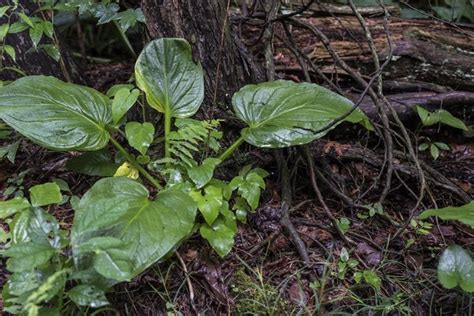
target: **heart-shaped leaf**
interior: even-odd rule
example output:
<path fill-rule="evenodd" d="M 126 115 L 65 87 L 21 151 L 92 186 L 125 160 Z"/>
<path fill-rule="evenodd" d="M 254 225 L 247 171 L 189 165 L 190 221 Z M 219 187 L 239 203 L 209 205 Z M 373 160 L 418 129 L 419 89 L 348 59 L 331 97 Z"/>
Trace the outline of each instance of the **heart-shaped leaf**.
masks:
<path fill-rule="evenodd" d="M 95 237 L 111 237 L 121 240 L 124 244 L 120 247 L 121 251 L 126 252 L 131 264 L 129 275 L 122 275 L 121 279 L 132 278 L 154 263 L 161 259 L 192 231 L 196 210 L 196 205 L 189 195 L 180 191 L 171 189 L 160 192 L 155 201 L 149 200 L 147 189 L 139 183 L 124 177 L 102 178 L 84 195 L 76 209 L 76 214 L 72 228 L 71 239 L 74 254 L 80 266 L 82 257 L 80 249 L 81 244 Z"/>
<path fill-rule="evenodd" d="M 438 265 L 438 277 L 441 284 L 448 289 L 453 288 L 459 285 L 464 290 L 470 292 L 474 292 L 474 263 L 468 252 L 458 245 L 452 245 L 443 252 Z"/>
<path fill-rule="evenodd" d="M 244 87 L 234 95 L 232 101 L 234 110 L 237 116 L 249 126 L 241 132 L 245 141 L 255 146 L 277 148 L 303 144 L 310 142 L 325 135 L 329 130 L 322 130 L 353 109 L 353 102 L 327 89 L 312 83 L 297 83 L 290 81 L 279 80 L 252 85 L 248 85 Z M 353 123 L 360 123 L 369 129 L 373 128 L 363 112 L 357 109 L 344 119 Z M 338 125 L 336 123 L 331 129 Z"/>
<path fill-rule="evenodd" d="M 153 141 L 155 131 L 154 127 L 151 123 L 147 122 L 142 124 L 137 122 L 128 122 L 125 127 L 125 131 L 127 139 L 130 145 L 137 150 L 143 155 L 145 155 L 150 145 Z"/>
<path fill-rule="evenodd" d="M 106 129 L 106 125 L 112 122 L 110 101 L 107 97 L 93 89 L 65 82 L 52 77 L 42 76 L 28 76 L 20 79 L 7 86 L 0 88 L 0 118 L 21 134 L 36 143 L 47 148 L 60 151 L 78 150 L 85 151 L 91 151 L 100 149 L 107 145 L 110 136 Z"/>
<path fill-rule="evenodd" d="M 107 300 L 103 291 L 92 285 L 79 285 L 68 291 L 68 295 L 71 300 L 77 304 L 81 306 L 89 306 L 93 308 L 97 308 L 109 304 Z"/>
<path fill-rule="evenodd" d="M 225 257 L 231 250 L 234 244 L 234 239 L 236 231 L 235 226 L 235 219 L 233 223 L 232 222 L 233 220 L 223 217 L 219 217 L 212 225 L 204 224 L 201 226 L 200 231 L 201 236 L 207 240 L 211 246 L 221 257 Z"/>
<path fill-rule="evenodd" d="M 33 206 L 41 206 L 60 203 L 62 200 L 62 195 L 59 187 L 55 182 L 51 182 L 33 186 L 29 189 L 30 195 L 30 199 Z"/>
<path fill-rule="evenodd" d="M 200 166 L 195 166 L 187 169 L 188 174 L 191 179 L 196 185 L 198 189 L 203 187 L 211 180 L 214 173 L 214 170 L 221 161 L 216 158 L 206 158 Z"/>
<path fill-rule="evenodd" d="M 149 43 L 143 50 L 137 60 L 135 67 L 135 76 L 138 87 L 145 92 L 149 104 L 159 112 L 168 113 L 170 117 L 184 118 L 189 117 L 196 113 L 202 103 L 204 95 L 204 83 L 202 67 L 193 61 L 191 47 L 187 41 L 183 39 L 173 38 L 160 38 Z"/>
<path fill-rule="evenodd" d="M 134 89 L 130 91 L 128 88 L 123 88 L 114 93 L 114 98 L 112 104 L 112 115 L 114 124 L 118 124 L 122 118 L 127 112 L 136 102 L 138 98 L 139 94 L 139 89 Z"/>
<path fill-rule="evenodd" d="M 190 195 L 194 200 L 197 204 L 200 212 L 203 216 L 206 222 L 210 225 L 215 221 L 219 214 L 219 211 L 223 203 L 223 192 L 222 188 L 213 185 L 209 185 L 204 188 L 205 193 L 203 196 L 199 190 L 190 192 Z"/>

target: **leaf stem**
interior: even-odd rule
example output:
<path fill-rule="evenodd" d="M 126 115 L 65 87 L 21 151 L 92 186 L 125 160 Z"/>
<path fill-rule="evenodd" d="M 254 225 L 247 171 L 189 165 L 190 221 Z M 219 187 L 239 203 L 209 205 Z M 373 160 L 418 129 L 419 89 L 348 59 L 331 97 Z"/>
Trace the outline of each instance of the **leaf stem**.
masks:
<path fill-rule="evenodd" d="M 111 137 L 110 139 L 112 143 L 121 153 L 133 167 L 139 171 L 145 178 L 159 190 L 163 188 L 155 178 L 151 175 L 138 163 L 136 161 L 115 139 Z"/>
<path fill-rule="evenodd" d="M 234 151 L 242 144 L 244 140 L 244 136 L 242 135 L 227 148 L 219 157 L 220 160 L 223 161 L 233 154 Z"/>
<path fill-rule="evenodd" d="M 171 131 L 171 116 L 169 112 L 170 111 L 165 111 L 164 116 L 164 128 L 165 136 L 164 134 L 165 140 L 165 158 L 169 158 L 171 157 L 170 148 L 170 144 L 169 135 Z"/>

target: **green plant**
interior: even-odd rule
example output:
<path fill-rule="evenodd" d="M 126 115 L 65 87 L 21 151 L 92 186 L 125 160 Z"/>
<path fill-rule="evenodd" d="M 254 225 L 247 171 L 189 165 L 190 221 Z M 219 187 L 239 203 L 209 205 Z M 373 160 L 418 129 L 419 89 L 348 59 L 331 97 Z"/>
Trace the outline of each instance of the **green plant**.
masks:
<path fill-rule="evenodd" d="M 340 280 L 344 280 L 347 272 L 350 270 L 348 269 L 353 269 L 360 263 L 356 260 L 350 258 L 348 250 L 344 247 L 341 250 L 338 263 L 337 266 L 337 276 Z"/>
<path fill-rule="evenodd" d="M 435 160 L 439 157 L 440 151 L 440 150 L 444 150 L 449 151 L 450 149 L 448 145 L 442 142 L 433 142 L 428 138 L 426 138 L 427 141 L 420 144 L 418 148 L 420 151 L 424 151 L 428 149 L 429 148 L 430 149 L 430 153 L 433 159 Z"/>
<path fill-rule="evenodd" d="M 470 252 L 457 245 L 452 245 L 443 251 L 438 266 L 438 279 L 443 286 L 449 289 L 459 286 L 466 292 L 474 292 L 474 261 Z M 462 206 L 458 207 L 449 206 L 441 209 L 430 209 L 426 210 L 419 215 L 419 218 L 425 219 L 431 216 L 436 216 L 444 220 L 457 220 L 473 228 L 474 228 L 474 201 L 471 202 Z"/>
<path fill-rule="evenodd" d="M 431 112 L 427 110 L 420 106 L 416 106 L 416 110 L 423 126 L 426 127 L 432 126 L 438 124 L 442 124 L 466 131 L 468 130 L 464 122 L 458 118 L 454 117 L 452 114 L 445 110 L 441 109 Z M 434 160 L 438 159 L 440 154 L 440 150 L 444 150 L 449 151 L 450 149 L 448 145 L 442 142 L 433 141 L 429 138 L 425 136 L 424 140 L 418 147 L 419 151 L 424 151 L 430 148 L 430 154 Z"/>
<path fill-rule="evenodd" d="M 114 284 L 130 280 L 155 263 L 166 258 L 179 244 L 194 232 L 198 232 L 221 257 L 225 256 L 232 248 L 238 220 L 244 221 L 246 212 L 254 211 L 258 206 L 266 172 L 257 168 L 245 167 L 230 183 L 214 177 L 214 170 L 244 142 L 260 147 L 278 148 L 307 143 L 322 136 L 337 125 L 339 118 L 350 112 L 345 120 L 371 127 L 367 117 L 348 100 L 314 84 L 277 81 L 245 86 L 233 96 L 233 106 L 236 116 L 247 125 L 237 140 L 225 150 L 221 150 L 218 141 L 221 135 L 217 130 L 218 121 L 201 122 L 189 119 L 198 111 L 204 97 L 204 81 L 201 66 L 192 60 L 191 47 L 184 39 L 164 39 L 154 40 L 146 46 L 136 62 L 135 77 L 138 86 L 145 94 L 148 105 L 163 115 L 164 135 L 157 137 L 154 126 L 148 122 L 126 122 L 126 113 L 137 100 L 138 91 L 129 86 L 114 87 L 113 99 L 93 89 L 61 81 L 52 77 L 36 76 L 22 78 L 0 89 L 0 119 L 32 142 L 52 150 L 86 152 L 72 163 L 74 169 L 107 177 L 96 182 L 78 202 L 70 201 L 76 215 L 68 238 L 34 200 L 31 207 L 23 200 L 4 201 L 5 217 L 14 216 L 9 229 L 14 234 L 4 254 L 12 260 L 21 253 L 34 252 L 33 259 L 19 265 L 10 262 L 9 270 L 31 276 L 20 292 L 14 291 L 18 274 L 13 274 L 4 296 L 6 306 L 13 311 L 42 310 L 55 296 L 59 302 L 54 307 L 61 309 L 64 291 L 78 305 L 96 307 L 106 304 L 105 294 Z M 153 197 L 141 181 L 140 175 L 159 192 Z M 118 152 L 113 162 L 105 147 L 111 143 Z M 87 165 L 92 158 L 103 165 L 107 172 Z M 119 142 L 124 138 L 133 150 L 129 151 Z M 207 156 L 211 152 L 200 147 L 221 153 L 217 158 Z M 58 195 L 46 201 L 58 203 Z M 36 238 L 38 226 L 42 232 L 41 239 Z M 15 231 L 21 230 L 22 239 L 16 238 Z M 162 158 L 155 157 L 163 151 Z M 35 226 L 31 229 L 24 222 Z"/>
<path fill-rule="evenodd" d="M 6 37 L 10 34 L 14 34 L 27 31 L 32 43 L 32 50 L 42 50 L 54 60 L 59 61 L 61 58 L 58 41 L 54 29 L 53 20 L 54 22 L 54 12 L 51 1 L 43 1 L 42 5 L 34 12 L 27 14 L 25 9 L 20 5 L 18 1 L 12 1 L 12 5 L 5 5 L 0 7 L 0 18 L 6 17 L 6 23 L 0 24 L 0 70 L 4 69 L 1 62 L 5 53 L 14 61 L 16 60 L 16 52 L 14 47 L 5 43 Z M 43 37 L 49 38 L 52 44 L 40 44 Z M 18 68 L 7 67 L 7 69 L 12 70 L 24 75 L 23 71 Z M 47 19 L 44 11 L 51 15 L 51 19 Z"/>
<path fill-rule="evenodd" d="M 234 273 L 231 289 L 233 295 L 236 302 L 235 309 L 238 315 L 262 315 L 291 314 L 291 306 L 281 295 L 276 288 L 269 284 L 268 280 L 264 280 L 263 273 L 260 269 L 252 270 L 254 277 L 247 274 L 242 268 Z"/>

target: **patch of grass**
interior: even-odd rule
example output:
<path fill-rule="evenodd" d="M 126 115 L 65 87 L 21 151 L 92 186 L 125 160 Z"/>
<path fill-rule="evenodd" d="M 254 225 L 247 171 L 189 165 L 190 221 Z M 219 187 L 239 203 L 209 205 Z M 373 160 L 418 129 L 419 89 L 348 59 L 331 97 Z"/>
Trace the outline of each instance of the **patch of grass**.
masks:
<path fill-rule="evenodd" d="M 258 269 L 254 271 L 255 277 L 248 274 L 242 269 L 235 271 L 231 287 L 232 293 L 235 299 L 235 310 L 237 315 L 291 315 L 292 313 L 291 304 L 281 296 L 277 289 L 264 280 L 262 271 Z"/>

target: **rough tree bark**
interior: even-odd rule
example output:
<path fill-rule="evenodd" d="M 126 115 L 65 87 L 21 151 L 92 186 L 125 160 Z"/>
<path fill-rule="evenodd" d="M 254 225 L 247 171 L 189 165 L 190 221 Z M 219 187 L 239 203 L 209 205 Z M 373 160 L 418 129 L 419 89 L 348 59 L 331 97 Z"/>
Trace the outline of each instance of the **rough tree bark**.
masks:
<path fill-rule="evenodd" d="M 169 37 L 182 37 L 188 40 L 193 47 L 195 59 L 201 61 L 205 73 L 206 103 L 211 104 L 218 102 L 229 101 L 232 94 L 249 81 L 258 81 L 252 69 L 246 71 L 241 52 L 235 43 L 235 38 L 230 31 L 230 23 L 227 15 L 228 1 L 220 0 L 205 0 L 199 1 L 177 0 L 142 0 L 142 6 L 146 19 L 147 28 L 152 38 Z"/>

